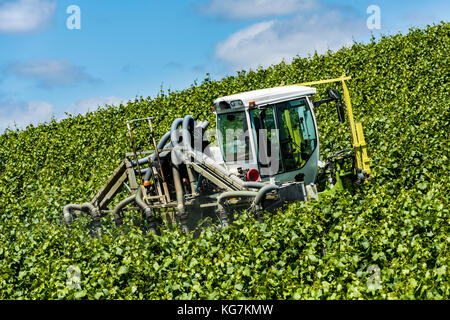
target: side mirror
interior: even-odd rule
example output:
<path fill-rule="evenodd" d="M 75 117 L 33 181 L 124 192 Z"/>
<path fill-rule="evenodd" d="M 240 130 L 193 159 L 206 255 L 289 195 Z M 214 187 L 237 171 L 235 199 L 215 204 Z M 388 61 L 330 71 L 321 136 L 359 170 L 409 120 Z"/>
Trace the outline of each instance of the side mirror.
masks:
<path fill-rule="evenodd" d="M 337 112 L 339 120 L 340 123 L 344 123 L 345 121 L 345 113 L 344 108 L 342 104 L 343 103 L 339 103 L 336 105 L 337 111 Z"/>
<path fill-rule="evenodd" d="M 328 93 L 329 97 L 335 100 L 341 100 L 341 97 L 339 91 L 335 89 L 328 89 Z"/>
<path fill-rule="evenodd" d="M 337 112 L 339 121 L 340 123 L 344 123 L 345 121 L 345 113 L 344 108 L 341 101 L 341 96 L 338 90 L 334 89 L 328 89 L 328 94 L 330 98 L 336 100 L 338 103 L 336 105 Z"/>

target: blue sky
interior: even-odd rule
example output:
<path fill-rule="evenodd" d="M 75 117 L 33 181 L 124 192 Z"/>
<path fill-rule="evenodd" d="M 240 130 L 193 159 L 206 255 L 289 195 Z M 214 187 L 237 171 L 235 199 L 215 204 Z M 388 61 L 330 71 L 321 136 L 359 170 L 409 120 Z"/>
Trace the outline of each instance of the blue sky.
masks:
<path fill-rule="evenodd" d="M 241 70 L 278 63 L 284 59 L 288 62 L 297 55 L 306 57 L 316 50 L 321 54 L 328 49 L 335 50 L 356 40 L 366 42 L 372 35 L 391 34 L 400 31 L 404 33 L 412 26 L 418 27 L 449 20 L 449 0 L 426 1 L 348 0 L 191 0 L 175 1 L 144 0 L 122 1 L 90 0 L 0 0 L 0 133 L 8 126 L 22 128 L 30 123 L 42 123 L 53 116 L 60 120 L 68 112 L 73 114 L 84 113 L 106 103 L 115 104 L 140 96 L 154 96 L 162 89 L 180 90 L 190 86 L 196 80 L 200 82 L 209 73 L 216 80 Z M 71 4 L 80 7 L 81 29 L 68 29 L 66 23 L 70 15 L 66 11 Z M 369 29 L 367 8 L 373 4 L 380 8 L 380 29 Z"/>

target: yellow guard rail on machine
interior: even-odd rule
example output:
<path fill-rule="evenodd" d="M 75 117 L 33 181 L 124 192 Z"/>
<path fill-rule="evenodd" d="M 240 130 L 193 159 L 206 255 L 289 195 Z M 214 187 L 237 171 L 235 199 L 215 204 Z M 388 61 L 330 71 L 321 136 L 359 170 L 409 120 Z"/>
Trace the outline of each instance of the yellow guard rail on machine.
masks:
<path fill-rule="evenodd" d="M 353 146 L 356 152 L 356 158 L 358 167 L 360 168 L 368 174 L 370 174 L 370 164 L 371 160 L 368 156 L 367 151 L 367 147 L 365 141 L 361 122 L 357 122 L 355 125 L 353 114 L 350 96 L 348 88 L 345 81 L 350 80 L 352 77 L 343 75 L 339 78 L 315 81 L 298 84 L 294 84 L 301 86 L 310 86 L 337 82 L 341 82 L 343 87 L 344 97 L 347 113 L 349 120 L 350 125 L 350 129 L 352 136 L 353 142 Z"/>

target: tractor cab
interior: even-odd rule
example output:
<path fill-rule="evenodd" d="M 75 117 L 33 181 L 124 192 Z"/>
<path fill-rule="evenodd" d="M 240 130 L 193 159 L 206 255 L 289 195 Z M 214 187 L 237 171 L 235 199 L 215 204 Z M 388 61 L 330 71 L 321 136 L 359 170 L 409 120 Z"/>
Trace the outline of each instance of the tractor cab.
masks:
<path fill-rule="evenodd" d="M 244 174 L 249 181 L 270 180 L 280 182 L 304 181 L 306 185 L 314 182 L 318 168 L 319 144 L 316 120 L 314 115 L 312 98 L 316 92 L 315 88 L 293 85 L 251 91 L 219 98 L 214 101 L 214 112 L 216 113 L 217 133 L 220 151 L 224 164 L 229 171 L 238 174 Z"/>

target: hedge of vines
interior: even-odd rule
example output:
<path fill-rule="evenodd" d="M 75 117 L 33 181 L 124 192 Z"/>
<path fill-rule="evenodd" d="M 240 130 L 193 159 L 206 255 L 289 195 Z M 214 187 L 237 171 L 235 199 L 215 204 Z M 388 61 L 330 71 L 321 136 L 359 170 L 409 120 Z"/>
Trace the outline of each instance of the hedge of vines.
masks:
<path fill-rule="evenodd" d="M 449 299 L 449 195 L 450 189 L 449 134 L 450 130 L 449 43 L 450 24 L 442 22 L 422 29 L 411 29 L 409 33 L 386 36 L 322 55 L 294 59 L 291 64 L 282 63 L 263 69 L 244 71 L 220 80 L 206 79 L 181 91 L 162 91 L 154 98 L 141 97 L 120 106 L 106 106 L 84 116 L 69 116 L 61 121 L 54 120 L 22 130 L 10 129 L 0 136 L 0 299 L 363 299 Z M 342 76 L 342 73 L 354 77 L 349 83 L 356 119 L 362 121 L 373 169 L 370 183 L 354 194 L 344 193 L 326 197 L 317 202 L 295 203 L 267 216 L 263 224 L 244 214 L 230 227 L 219 231 L 212 227 L 207 228 L 195 239 L 176 230 L 166 231 L 159 237 L 147 235 L 133 222 L 138 213 L 129 213 L 129 230 L 123 235 L 105 224 L 102 238 L 93 238 L 86 227 L 87 219 L 79 219 L 69 233 L 61 221 L 63 205 L 89 201 L 129 150 L 125 120 L 153 115 L 159 137 L 167 130 L 174 118 L 190 114 L 215 122 L 210 106 L 216 97 L 249 90 Z M 350 145 L 348 124 L 340 125 L 333 107 L 321 106 L 317 111 L 322 158 Z M 143 149 L 151 144 L 143 129 L 138 135 L 138 147 Z M 326 87 L 318 87 L 319 97 L 324 95 Z M 71 281 L 79 269 L 79 283 Z"/>

